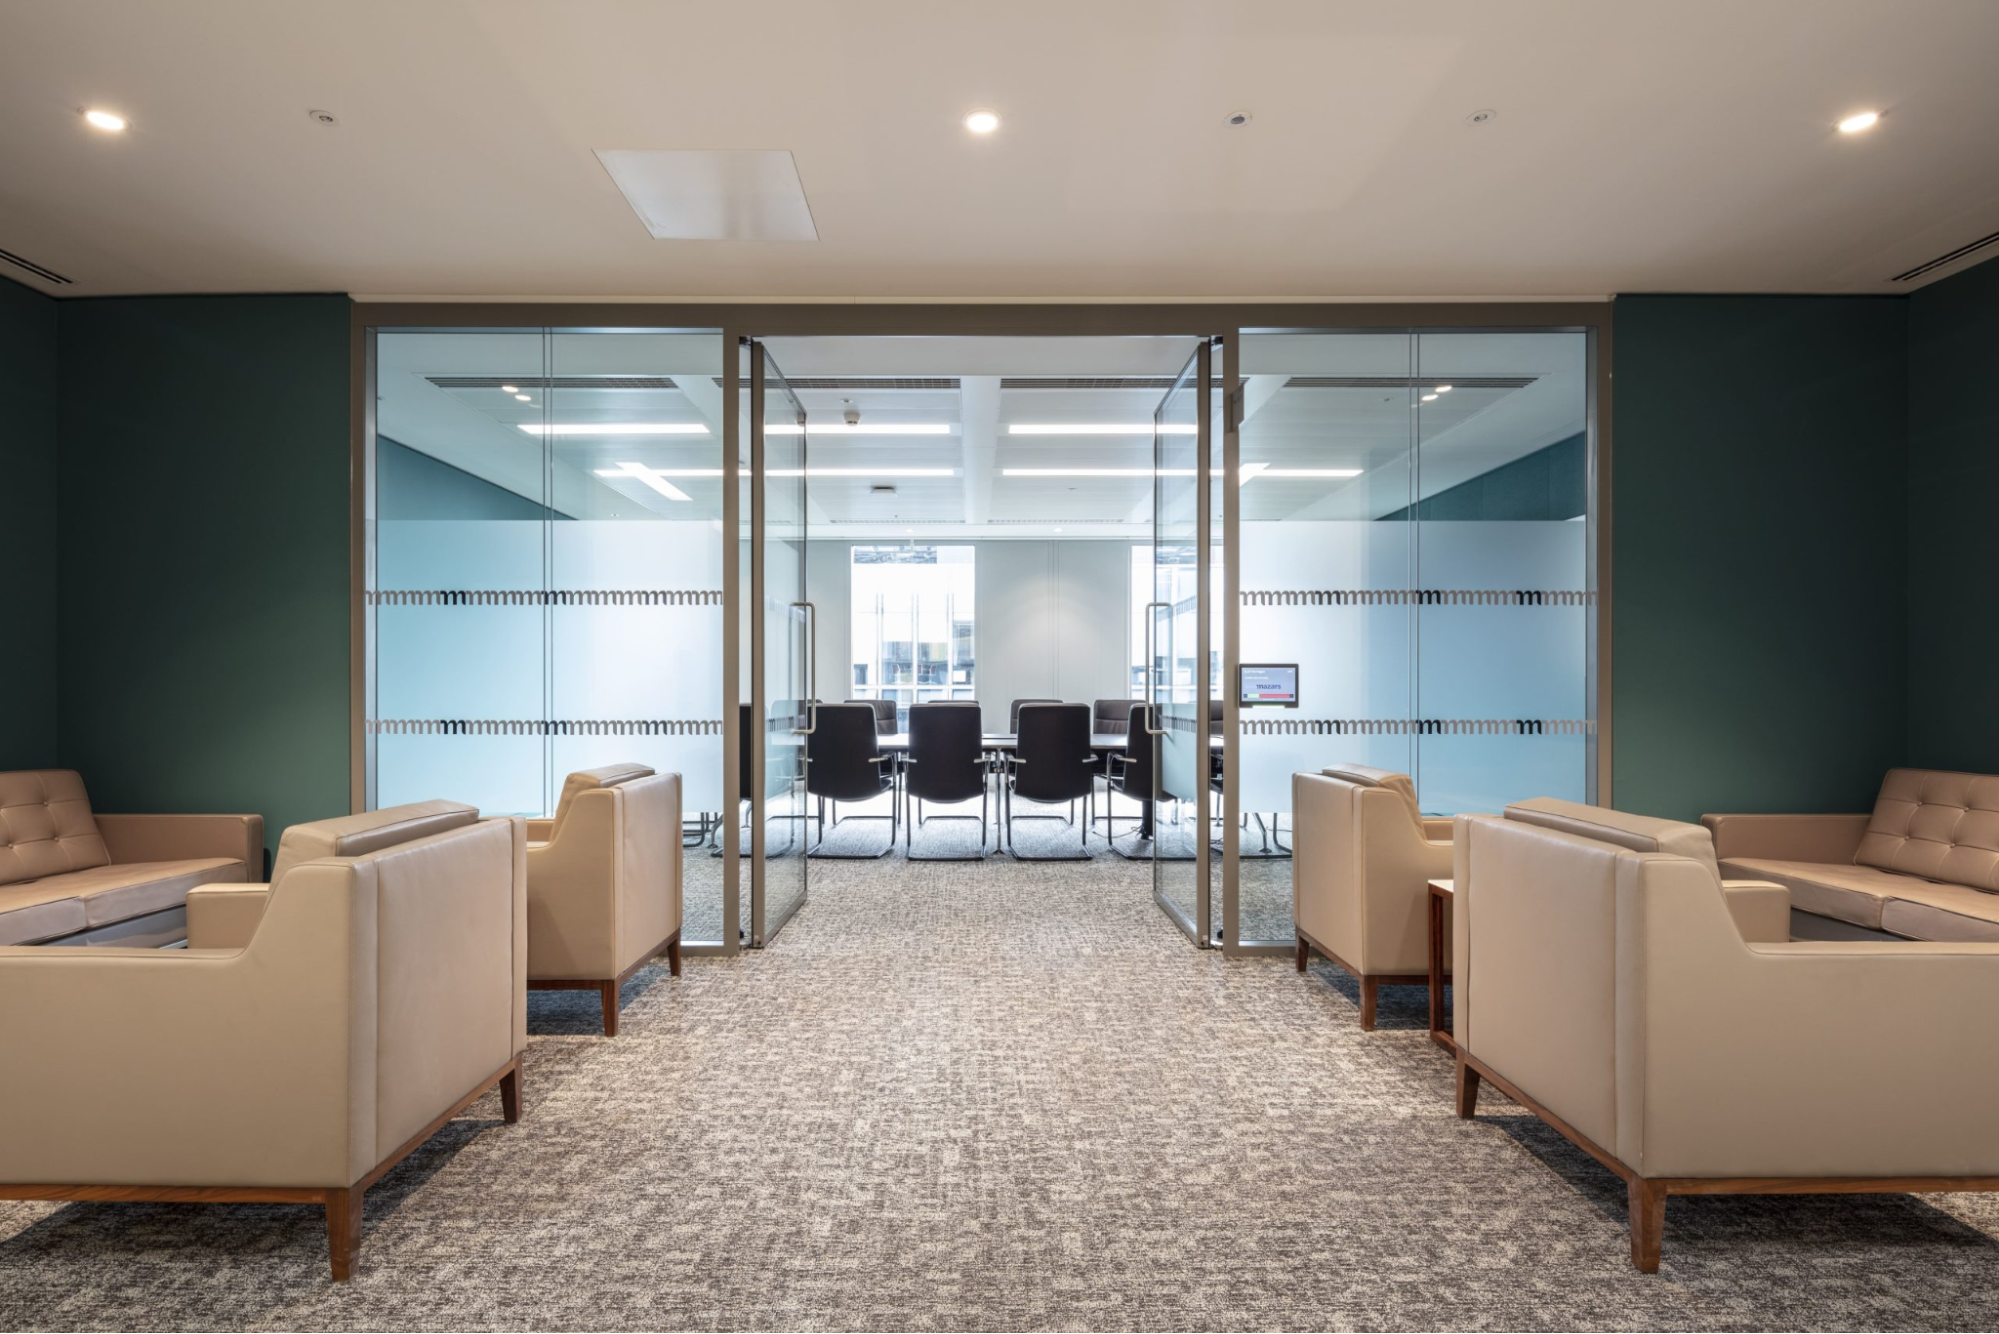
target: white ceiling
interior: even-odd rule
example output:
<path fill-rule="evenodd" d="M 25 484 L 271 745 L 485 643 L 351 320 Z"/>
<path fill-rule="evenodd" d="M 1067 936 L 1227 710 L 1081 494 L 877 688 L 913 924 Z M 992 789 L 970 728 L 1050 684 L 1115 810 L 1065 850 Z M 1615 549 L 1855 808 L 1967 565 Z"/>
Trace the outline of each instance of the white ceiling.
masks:
<path fill-rule="evenodd" d="M 1196 346 L 1187 338 L 783 338 L 767 345 L 815 429 L 859 412 L 861 435 L 806 435 L 808 483 L 775 482 L 771 502 L 793 519 L 803 489 L 810 536 L 830 538 L 1148 538 L 1155 515 L 1153 413 Z M 377 340 L 377 429 L 382 435 L 576 518 L 718 521 L 722 512 L 722 347 L 714 334 L 384 332 Z M 1246 335 L 1242 344 L 1245 414 L 1241 435 L 1240 517 L 1246 522 L 1378 518 L 1581 431 L 1587 421 L 1584 337 L 1555 333 Z M 1166 437 L 1167 509 L 1190 522 L 1197 437 Z M 706 435 L 558 436 L 544 454 L 543 438 L 524 429 L 556 423 L 705 425 Z M 1130 434 L 1012 435 L 1013 424 L 1133 424 Z M 629 464 L 656 471 L 686 499 L 665 496 L 630 476 L 605 476 Z M 799 438 L 770 438 L 772 468 L 800 467 Z M 1118 476 L 1030 476 L 1014 469 L 1118 469 Z M 868 428 L 919 423 L 944 428 L 936 435 L 872 434 Z M 1181 390 L 1164 419 L 1192 424 L 1196 404 Z M 1354 477 L 1261 475 L 1256 470 L 1352 470 Z M 823 386 L 830 377 L 867 377 L 899 384 Z M 1327 385 L 1305 382 L 1330 377 L 1384 383 Z M 786 404 L 772 401 L 766 419 L 782 421 Z M 1063 388 L 1022 383 L 1061 377 Z"/>
<path fill-rule="evenodd" d="M 1647 290 L 1886 291 L 1888 276 L 1999 228 L 1999 10 L 1993 0 L 1088 0 L 1011 0 L 990 4 L 799 0 L 334 0 L 0 0 L 0 245 L 77 280 L 66 294 L 294 290 L 471 297 L 1072 298 L 1588 296 Z M 789 150 L 821 239 L 805 242 L 653 240 L 599 163 L 595 150 Z M 114 138 L 82 125 L 81 106 L 115 107 L 132 125 Z M 1842 137 L 1832 122 L 1862 107 L 1886 112 L 1873 132 Z M 1002 112 L 1002 130 L 979 140 L 959 125 L 974 106 Z"/>

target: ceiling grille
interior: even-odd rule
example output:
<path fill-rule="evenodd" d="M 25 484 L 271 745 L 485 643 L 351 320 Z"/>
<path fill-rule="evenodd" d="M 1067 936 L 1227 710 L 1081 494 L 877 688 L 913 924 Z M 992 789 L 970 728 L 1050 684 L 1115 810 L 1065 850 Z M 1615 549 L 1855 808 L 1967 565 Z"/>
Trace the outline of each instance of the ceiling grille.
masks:
<path fill-rule="evenodd" d="M 659 376 L 434 376 L 426 378 L 439 389 L 499 389 L 506 385 L 547 390 L 674 390 L 678 387 L 671 377 Z"/>
<path fill-rule="evenodd" d="M 57 285 L 71 285 L 74 280 L 7 250 L 0 249 L 0 260 L 12 265 L 45 281 Z"/>
<path fill-rule="evenodd" d="M 961 386 L 958 377 L 823 376 L 786 376 L 783 382 L 795 390 L 840 391 L 916 390 L 955 391 Z M 746 376 L 738 382 L 740 388 L 749 389 L 752 381 Z M 722 377 L 714 377 L 715 384 L 719 386 L 725 382 Z"/>
<path fill-rule="evenodd" d="M 1410 389 L 1448 381 L 1454 388 L 1519 389 L 1532 384 L 1537 377 L 1470 377 L 1435 375 L 1427 378 L 1391 377 L 1292 376 L 1286 381 L 1286 388 Z"/>
<path fill-rule="evenodd" d="M 1995 232 L 1966 244 L 1894 276 L 1889 280 L 1898 283 L 1911 281 L 1928 273 L 1957 261 L 1999 241 L 1999 232 Z"/>

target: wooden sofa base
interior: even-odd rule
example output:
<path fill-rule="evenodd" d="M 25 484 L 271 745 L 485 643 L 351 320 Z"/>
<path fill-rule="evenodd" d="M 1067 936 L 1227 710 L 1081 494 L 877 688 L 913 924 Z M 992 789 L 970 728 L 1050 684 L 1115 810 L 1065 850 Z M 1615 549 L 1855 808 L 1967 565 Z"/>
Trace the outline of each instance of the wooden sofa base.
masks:
<path fill-rule="evenodd" d="M 1367 974 L 1351 965 L 1302 931 L 1297 931 L 1296 968 L 1301 973 L 1307 971 L 1310 955 L 1315 951 L 1357 980 L 1360 988 L 1360 1025 L 1365 1032 L 1375 1030 L 1379 986 L 1385 985 L 1429 985 L 1428 974 Z"/>
<path fill-rule="evenodd" d="M 527 985 L 530 990 L 594 990 L 600 993 L 604 1033 L 608 1037 L 617 1035 L 619 1026 L 620 992 L 624 983 L 662 954 L 667 958 L 670 975 L 676 977 L 682 974 L 681 933 L 677 929 L 672 935 L 647 952 L 635 963 L 614 978 L 592 979 L 530 978 Z"/>
<path fill-rule="evenodd" d="M 1618 1176 L 1627 1186 L 1631 1261 L 1641 1272 L 1652 1273 L 1659 1269 L 1666 1201 L 1670 1195 L 1919 1193 L 1943 1193 L 1999 1190 L 1999 1177 L 1753 1177 L 1645 1178 L 1638 1174 L 1460 1047 L 1457 1051 L 1457 1111 L 1460 1118 L 1473 1118 L 1480 1082 L 1485 1079 Z"/>
<path fill-rule="evenodd" d="M 349 1187 L 325 1187 L 0 1184 L 0 1199 L 61 1201 L 183 1202 L 196 1203 L 302 1203 L 322 1205 L 325 1209 L 333 1280 L 343 1282 L 350 1279 L 361 1240 L 364 1192 L 496 1084 L 501 1092 L 504 1121 L 511 1124 L 519 1121 L 521 1057 L 517 1055 Z"/>

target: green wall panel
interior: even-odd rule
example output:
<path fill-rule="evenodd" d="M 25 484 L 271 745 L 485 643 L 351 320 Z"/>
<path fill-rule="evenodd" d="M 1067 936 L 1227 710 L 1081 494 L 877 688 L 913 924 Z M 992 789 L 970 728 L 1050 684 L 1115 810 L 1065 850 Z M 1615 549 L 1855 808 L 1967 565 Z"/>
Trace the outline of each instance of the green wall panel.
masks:
<path fill-rule="evenodd" d="M 1615 309 L 1613 510 L 1613 800 L 1621 809 L 1688 820 L 1708 811 L 1844 811 L 1869 809 L 1884 770 L 1905 758 L 1908 521 L 1900 495 L 1907 453 L 1906 301 L 1880 298 L 1639 296 L 1618 298 Z"/>
<path fill-rule="evenodd" d="M 58 566 L 57 302 L 22 285 L 0 278 L 0 569 L 6 573 L 8 596 L 6 646 L 0 654 L 0 769 L 54 767 L 58 758 Z"/>
<path fill-rule="evenodd" d="M 61 303 L 59 387 L 61 420 L 60 665 L 66 706 L 60 717 L 61 762 L 82 772 L 98 808 L 109 811 L 234 811 L 262 813 L 270 847 L 287 825 L 346 812 L 349 804 L 348 300 L 340 295 L 77 300 Z"/>
<path fill-rule="evenodd" d="M 1999 261 L 1990 261 L 1915 292 L 1909 301 L 1910 441 L 1907 493 L 1910 551 L 1908 578 L 1909 764 L 1999 774 L 1999 617 L 1993 613 L 1994 590 L 1999 588 L 1999 540 L 1995 540 L 1995 498 L 1999 498 L 1999 277 Z"/>

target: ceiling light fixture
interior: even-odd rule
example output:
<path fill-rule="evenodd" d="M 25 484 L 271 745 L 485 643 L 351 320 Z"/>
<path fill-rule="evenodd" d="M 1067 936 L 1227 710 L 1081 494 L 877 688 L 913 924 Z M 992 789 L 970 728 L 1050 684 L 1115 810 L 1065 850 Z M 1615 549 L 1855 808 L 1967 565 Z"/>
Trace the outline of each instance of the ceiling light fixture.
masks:
<path fill-rule="evenodd" d="M 1837 129 L 1842 133 L 1852 134 L 1862 132 L 1874 126 L 1880 118 L 1880 113 L 1875 111 L 1865 111 L 1848 116 L 1837 123 Z"/>
<path fill-rule="evenodd" d="M 663 479 L 653 470 L 638 462 L 620 462 L 614 470 L 598 470 L 599 476 L 623 476 L 637 481 L 670 500 L 689 503 L 691 496 Z"/>
<path fill-rule="evenodd" d="M 792 422 L 765 424 L 765 436 L 796 436 L 802 433 L 812 436 L 873 436 L 892 435 L 915 436 L 945 436 L 953 433 L 954 427 L 949 423 L 876 422 L 871 424 L 839 422 L 810 422 L 803 428 Z"/>
<path fill-rule="evenodd" d="M 126 129 L 128 123 L 125 117 L 111 111 L 100 109 L 89 109 L 84 112 L 84 119 L 92 126 L 103 131 L 115 133 Z"/>
<path fill-rule="evenodd" d="M 1290 478 L 1324 478 L 1335 479 L 1352 478 L 1362 475 L 1362 469 L 1343 469 L 1281 468 L 1267 467 L 1255 475 L 1265 477 Z"/>
<path fill-rule="evenodd" d="M 513 396 L 520 401 L 527 402 L 531 402 L 531 396 L 525 393 L 517 393 Z"/>
<path fill-rule="evenodd" d="M 1451 392 L 1454 386 L 1450 384 L 1441 384 L 1434 387 L 1435 394 L 1441 394 Z"/>
<path fill-rule="evenodd" d="M 1428 402 L 1435 401 L 1438 397 L 1437 393 L 1432 393 L 1421 396 L 1420 402 Z"/>
<path fill-rule="evenodd" d="M 508 384 L 504 384 L 500 386 L 502 392 L 510 394 L 520 393 L 518 385 Z"/>
<path fill-rule="evenodd" d="M 1152 436 L 1155 432 L 1154 423 L 1014 423 L 1007 427 L 1008 435 L 1030 436 Z M 1158 433 L 1168 435 L 1194 435 L 1198 433 L 1198 425 L 1194 423 L 1165 423 L 1157 427 Z"/>
<path fill-rule="evenodd" d="M 695 422 L 653 423 L 636 422 L 618 423 L 570 423 L 519 423 L 519 430 L 532 435 L 581 436 L 709 435 L 706 424 Z M 527 395 L 515 395 L 525 400 Z"/>
<path fill-rule="evenodd" d="M 986 135 L 993 133 L 1000 127 L 1001 119 L 997 113 L 988 109 L 978 109 L 967 114 L 964 118 L 963 123 L 966 129 L 975 134 Z"/>

